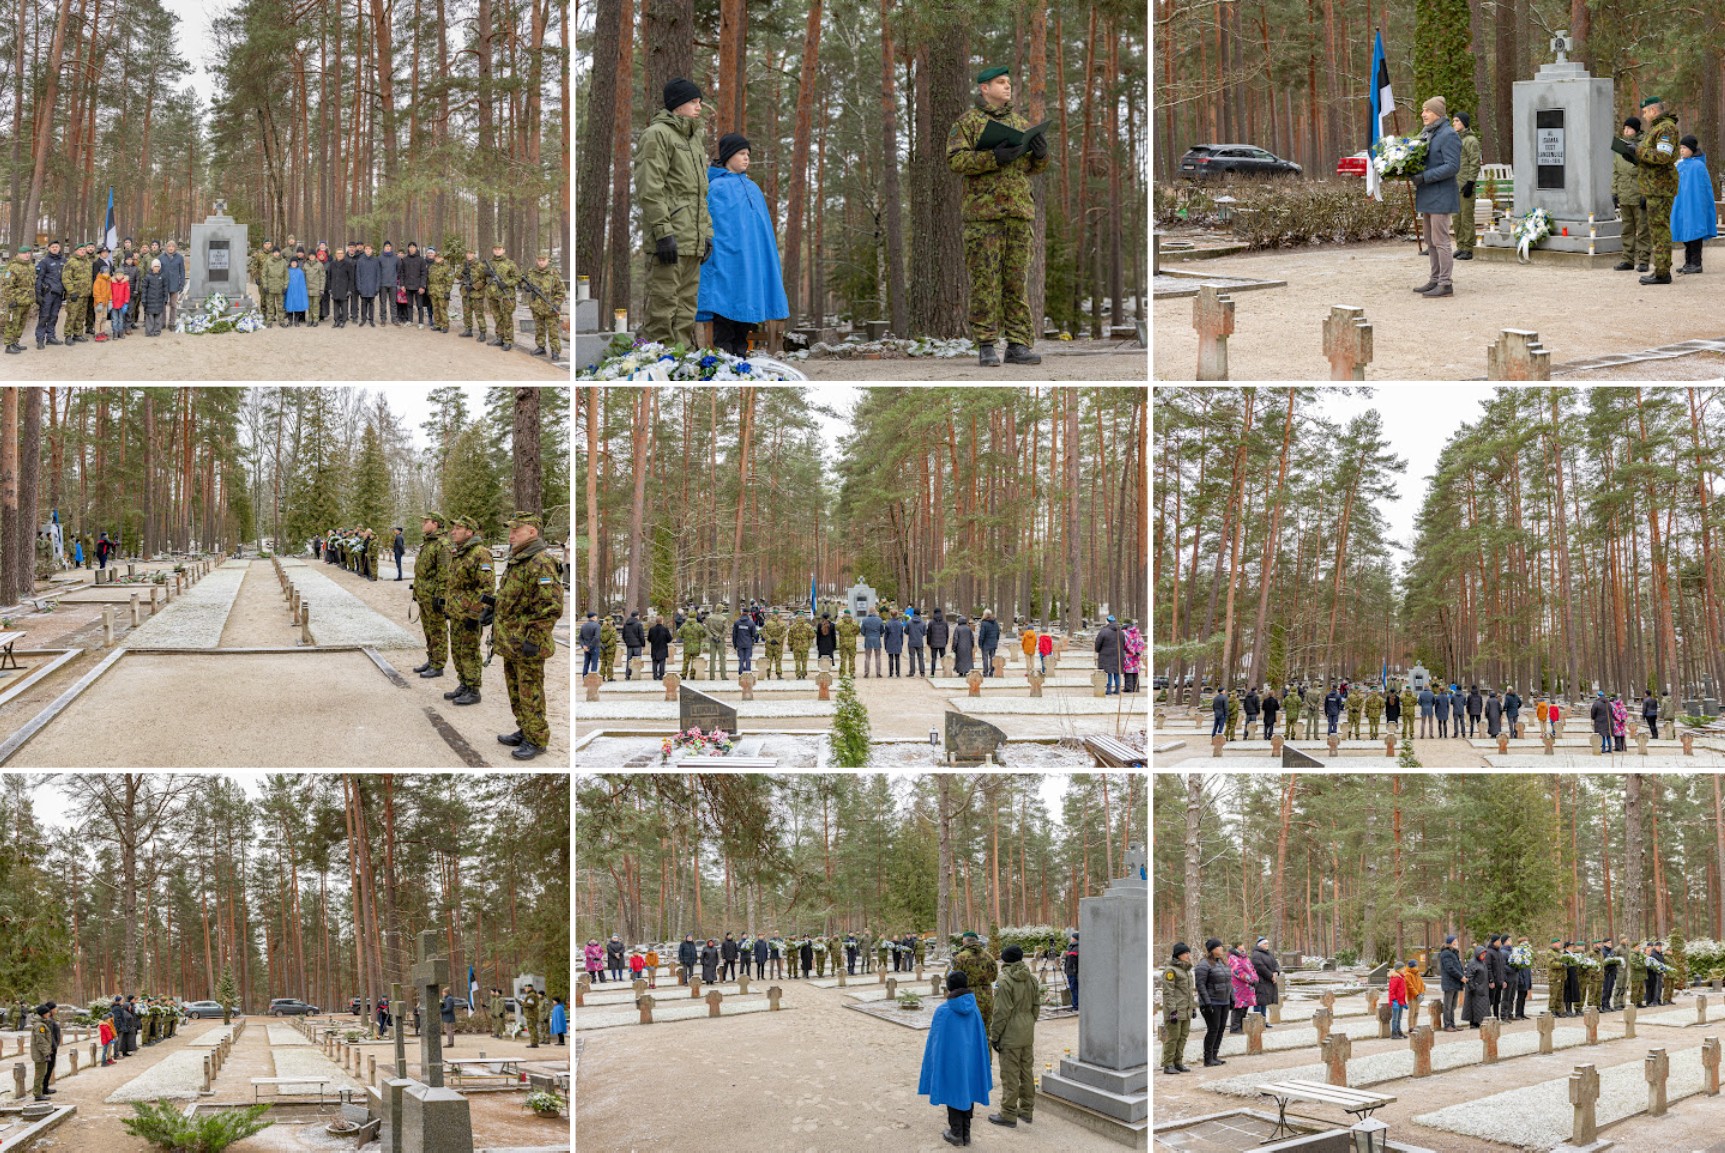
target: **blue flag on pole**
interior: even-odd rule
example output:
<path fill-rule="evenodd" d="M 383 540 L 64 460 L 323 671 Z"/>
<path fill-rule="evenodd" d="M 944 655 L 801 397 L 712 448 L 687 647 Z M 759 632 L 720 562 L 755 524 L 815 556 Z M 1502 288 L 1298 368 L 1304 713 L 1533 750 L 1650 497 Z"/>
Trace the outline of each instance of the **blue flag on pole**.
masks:
<path fill-rule="evenodd" d="M 811 571 L 811 578 L 809 600 L 810 605 L 811 617 L 818 617 L 817 602 L 816 584 L 814 575 Z"/>
<path fill-rule="evenodd" d="M 104 227 L 104 243 L 111 252 L 117 250 L 119 242 L 114 212 L 114 198 L 112 185 L 110 189 Z"/>
<path fill-rule="evenodd" d="M 1367 193 L 1378 200 L 1382 200 L 1381 181 L 1373 162 L 1383 131 L 1382 120 L 1394 112 L 1394 100 L 1381 33 L 1377 32 L 1375 36 L 1368 95 L 1370 120 L 1366 180 Z"/>
<path fill-rule="evenodd" d="M 468 1006 L 470 1013 L 475 1009 L 478 997 L 478 989 L 475 970 L 470 964 L 469 971 L 469 978 L 468 982 L 469 988 Z"/>

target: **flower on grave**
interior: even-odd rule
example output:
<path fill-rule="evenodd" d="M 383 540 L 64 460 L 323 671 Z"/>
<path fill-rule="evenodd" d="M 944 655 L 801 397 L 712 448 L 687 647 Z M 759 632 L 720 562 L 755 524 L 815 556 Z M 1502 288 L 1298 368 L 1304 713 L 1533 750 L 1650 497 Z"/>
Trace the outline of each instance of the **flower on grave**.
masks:
<path fill-rule="evenodd" d="M 1536 208 L 1515 224 L 1512 238 L 1516 246 L 1519 260 L 1524 263 L 1529 262 L 1529 250 L 1551 234 L 1552 230 L 1551 218 L 1543 208 Z"/>

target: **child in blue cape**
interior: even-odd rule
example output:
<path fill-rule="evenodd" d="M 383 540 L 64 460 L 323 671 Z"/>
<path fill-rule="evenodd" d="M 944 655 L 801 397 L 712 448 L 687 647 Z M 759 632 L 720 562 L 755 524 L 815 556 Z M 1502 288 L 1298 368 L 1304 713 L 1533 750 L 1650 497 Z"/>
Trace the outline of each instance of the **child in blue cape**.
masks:
<path fill-rule="evenodd" d="M 1680 142 L 1680 158 L 1676 166 L 1679 180 L 1679 189 L 1672 208 L 1670 228 L 1672 240 L 1685 244 L 1685 263 L 1677 272 L 1681 274 L 1700 274 L 1702 270 L 1703 241 L 1717 236 L 1717 214 L 1705 158 L 1694 135 L 1685 135 Z"/>
<path fill-rule="evenodd" d="M 714 234 L 712 255 L 701 267 L 695 320 L 713 322 L 713 340 L 718 348 L 739 358 L 748 356 L 748 334 L 762 322 L 789 317 L 772 217 L 761 191 L 746 174 L 750 161 L 750 143 L 740 133 L 729 133 L 720 138 L 718 165 L 709 167 L 708 206 Z"/>
<path fill-rule="evenodd" d="M 941 1136 L 949 1144 L 968 1147 L 975 1104 L 988 1105 L 993 1079 L 986 1029 L 965 972 L 956 969 L 947 975 L 947 998 L 936 1010 L 925 1046 L 917 1093 L 929 1097 L 932 1105 L 946 1105 L 949 1125 Z"/>

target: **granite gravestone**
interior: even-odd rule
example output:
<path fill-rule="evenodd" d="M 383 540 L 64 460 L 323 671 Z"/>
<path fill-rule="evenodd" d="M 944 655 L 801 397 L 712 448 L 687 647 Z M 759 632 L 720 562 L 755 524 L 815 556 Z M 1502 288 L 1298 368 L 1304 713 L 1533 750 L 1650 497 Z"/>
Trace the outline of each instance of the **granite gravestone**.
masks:
<path fill-rule="evenodd" d="M 1135 843 L 1127 853 L 1127 876 L 1114 880 L 1101 895 L 1080 900 L 1080 938 L 1084 944 L 1078 1058 L 1063 1058 L 1059 1072 L 1044 1073 L 1038 1095 L 1047 1103 L 1076 1106 L 1093 1124 L 1096 1114 L 1106 1118 L 1124 1144 L 1141 1144 L 1148 1129 L 1148 886 L 1144 874 L 1145 848 Z"/>
<path fill-rule="evenodd" d="M 202 222 L 191 226 L 189 248 L 186 257 L 187 271 L 186 306 L 199 309 L 211 293 L 220 292 L 234 304 L 248 304 L 246 274 L 248 256 L 247 228 L 226 214 L 225 201 L 217 201 L 214 212 Z"/>
<path fill-rule="evenodd" d="M 860 620 L 874 610 L 877 604 L 878 594 L 864 581 L 860 580 L 847 591 L 847 606 L 851 612 L 853 619 Z"/>
<path fill-rule="evenodd" d="M 983 764 L 1005 744 L 1006 734 L 999 728 L 985 721 L 949 709 L 945 715 L 945 743 L 950 762 L 962 764 Z"/>
<path fill-rule="evenodd" d="M 737 734 L 737 712 L 735 708 L 705 693 L 684 684 L 679 687 L 679 730 L 685 732 L 692 727 L 698 727 L 704 732 L 722 729 L 729 734 Z"/>

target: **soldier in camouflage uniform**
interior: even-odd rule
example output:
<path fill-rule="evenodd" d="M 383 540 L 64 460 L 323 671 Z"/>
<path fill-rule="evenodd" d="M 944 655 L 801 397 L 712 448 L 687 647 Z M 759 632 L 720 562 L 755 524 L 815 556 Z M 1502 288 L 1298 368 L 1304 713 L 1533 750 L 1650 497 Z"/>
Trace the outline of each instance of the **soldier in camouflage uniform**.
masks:
<path fill-rule="evenodd" d="M 837 623 L 836 632 L 838 640 L 837 649 L 840 676 L 854 676 L 856 649 L 856 643 L 861 631 L 860 626 L 850 614 L 849 610 L 845 610 Z"/>
<path fill-rule="evenodd" d="M 973 931 L 967 931 L 962 936 L 963 946 L 953 957 L 950 971 L 961 971 L 965 973 L 982 1017 L 985 1031 L 989 1027 L 992 1008 L 993 985 L 998 976 L 998 967 L 995 957 L 980 945 L 978 935 Z"/>
<path fill-rule="evenodd" d="M 327 271 L 325 263 L 314 254 L 310 257 L 302 259 L 301 264 L 305 279 L 308 305 L 306 316 L 309 327 L 318 327 L 319 321 L 320 302 L 326 285 Z M 319 251 L 325 251 L 320 244 Z"/>
<path fill-rule="evenodd" d="M 795 677 L 800 680 L 808 678 L 808 653 L 814 639 L 814 627 L 800 612 L 789 628 L 787 639 L 793 659 Z"/>
<path fill-rule="evenodd" d="M 1348 721 L 1346 735 L 1348 739 L 1360 739 L 1360 723 L 1364 702 L 1362 695 L 1356 690 L 1348 694 L 1345 706 Z"/>
<path fill-rule="evenodd" d="M 1641 115 L 1647 127 L 1639 140 L 1637 155 L 1640 189 L 1646 201 L 1653 268 L 1649 274 L 1640 278 L 1641 284 L 1671 284 L 1672 241 L 1670 231 L 1670 217 L 1679 182 L 1675 165 L 1679 157 L 1679 136 L 1676 118 L 1664 110 L 1660 97 L 1650 96 L 1642 102 Z"/>
<path fill-rule="evenodd" d="M 518 511 L 507 523 L 511 548 L 498 590 L 492 643 L 503 658 L 503 672 L 513 714 L 519 727 L 513 734 L 498 736 L 500 743 L 515 746 L 514 759 L 530 760 L 550 744 L 544 689 L 544 664 L 556 651 L 552 630 L 563 613 L 565 600 L 557 562 L 541 538 L 542 522 L 536 514 Z"/>
<path fill-rule="evenodd" d="M 1414 717 L 1418 708 L 1418 699 L 1409 685 L 1404 685 L 1400 695 L 1401 715 L 1401 738 L 1405 741 L 1410 741 L 1414 739 Z"/>
<path fill-rule="evenodd" d="M 1226 710 L 1225 731 L 1225 741 L 1232 742 L 1238 738 L 1238 728 L 1241 712 L 1241 705 L 1238 689 L 1230 689 L 1228 693 Z"/>
<path fill-rule="evenodd" d="M 34 291 L 34 273 L 29 245 L 21 245 L 8 264 L 9 274 L 0 297 L 0 313 L 4 318 L 4 349 L 7 354 L 17 354 L 26 351 L 19 341 L 29 322 L 29 318 L 36 306 Z"/>
<path fill-rule="evenodd" d="M 284 296 L 288 283 L 288 263 L 279 251 L 269 253 L 262 264 L 263 317 L 266 325 L 287 326 L 283 304 Z"/>
<path fill-rule="evenodd" d="M 1627 952 L 1626 963 L 1629 975 L 1629 1000 L 1638 1008 L 1643 1007 L 1645 997 L 1647 968 L 1645 954 L 1641 945 L 1630 946 Z"/>
<path fill-rule="evenodd" d="M 694 671 L 694 663 L 701 653 L 706 640 L 706 633 L 701 623 L 691 611 L 676 635 L 682 643 L 682 655 L 683 659 L 681 679 L 686 681 L 692 678 Z"/>
<path fill-rule="evenodd" d="M 479 525 L 472 517 L 462 517 L 455 520 L 451 529 L 453 555 L 446 596 L 451 625 L 451 645 L 459 682 L 457 689 L 443 695 L 457 705 L 479 704 L 482 673 L 480 654 L 481 623 L 488 605 L 494 603 L 495 587 L 491 554 L 479 537 Z M 609 680 L 608 667 L 602 667 L 601 673 Z M 608 657 L 602 657 L 602 666 L 608 666 Z M 616 636 L 613 631 L 612 648 L 614 652 Z"/>
<path fill-rule="evenodd" d="M 963 209 L 965 253 L 970 279 L 970 329 L 979 347 L 979 366 L 989 367 L 1001 364 L 994 343 L 1003 327 L 1007 343 L 1006 364 L 1040 364 L 1040 356 L 1031 352 L 1037 320 L 1030 315 L 1026 283 L 1033 245 L 1034 200 L 1028 176 L 1044 171 L 1049 165 L 1046 139 L 1042 133 L 1014 146 L 1003 142 L 979 151 L 977 145 L 991 123 L 1022 131 L 1031 125 L 1013 110 L 1011 79 L 1006 68 L 992 67 L 978 73 L 976 101 L 951 128 L 947 144 L 949 167 L 964 178 Z"/>
<path fill-rule="evenodd" d="M 511 349 L 515 328 L 513 315 L 520 277 L 517 267 L 505 254 L 505 246 L 499 241 L 492 246 L 492 256 L 486 271 L 487 279 L 486 300 L 498 334 L 488 343 L 507 351 Z"/>
<path fill-rule="evenodd" d="M 1555 1017 L 1565 1017 L 1563 1002 L 1566 974 L 1568 966 L 1564 959 L 1563 941 L 1559 938 L 1553 938 L 1550 943 L 1550 950 L 1547 957 L 1548 1011 Z"/>
<path fill-rule="evenodd" d="M 1455 218 L 1454 245 L 1456 259 L 1472 259 L 1477 237 L 1475 225 L 1476 193 L 1475 185 L 1482 165 L 1482 152 L 1478 135 L 1472 131 L 1470 115 L 1463 110 L 1452 115 L 1452 125 L 1460 141 L 1460 166 L 1456 176 L 1460 194 L 1459 210 Z"/>
<path fill-rule="evenodd" d="M 449 632 L 445 596 L 451 557 L 449 546 L 441 535 L 446 523 L 438 512 L 426 512 L 423 518 L 423 542 L 415 561 L 415 576 L 410 592 L 418 605 L 427 646 L 427 661 L 413 670 L 425 679 L 442 676 L 448 650 Z"/>
<path fill-rule="evenodd" d="M 63 270 L 62 279 L 66 294 L 63 340 L 67 346 L 90 339 L 86 333 L 89 306 L 93 282 L 93 268 L 88 244 L 80 243 L 74 249 Z"/>
<path fill-rule="evenodd" d="M 1284 738 L 1298 738 L 1297 724 L 1301 714 L 1302 702 L 1298 687 L 1290 685 L 1284 688 L 1282 700 L 1285 717 L 1283 728 Z"/>
<path fill-rule="evenodd" d="M 1609 1007 L 1603 1003 L 1603 993 L 1605 969 L 1604 965 L 1603 942 L 1595 941 L 1590 945 L 1589 954 L 1595 965 L 1586 970 L 1584 985 L 1584 1005 L 1590 1005 L 1602 1012 Z"/>
<path fill-rule="evenodd" d="M 1650 239 L 1647 215 L 1640 190 L 1639 167 L 1635 161 L 1613 150 L 1612 156 L 1613 172 L 1612 183 L 1613 199 L 1620 215 L 1623 259 L 1613 267 L 1615 271 L 1648 270 Z M 1640 132 L 1642 121 L 1635 115 L 1625 119 L 1620 134 L 1632 144 Z"/>
<path fill-rule="evenodd" d="M 474 336 L 483 343 L 487 336 L 487 327 L 485 306 L 487 279 L 484 263 L 478 258 L 477 249 L 469 249 L 462 267 L 462 303 L 465 328 L 461 336 Z M 473 331 L 477 323 L 477 334 Z"/>
<path fill-rule="evenodd" d="M 556 270 L 549 266 L 550 250 L 541 249 L 533 267 L 525 275 L 522 282 L 538 290 L 538 295 L 527 293 L 535 327 L 536 356 L 547 355 L 553 361 L 560 359 L 562 349 L 560 337 L 559 308 L 566 294 L 562 279 Z"/>
<path fill-rule="evenodd" d="M 727 669 L 727 650 L 730 634 L 730 619 L 727 613 L 727 605 L 722 601 L 703 623 L 711 656 L 709 662 L 709 679 L 728 680 Z"/>
<path fill-rule="evenodd" d="M 527 1029 L 529 1040 L 528 1048 L 539 1048 L 540 1030 L 540 1010 L 542 998 L 530 983 L 524 986 L 518 1001 L 523 1021 Z"/>
<path fill-rule="evenodd" d="M 263 301 L 263 278 L 262 274 L 263 264 L 273 250 L 273 242 L 267 239 L 262 242 L 259 249 L 253 251 L 249 254 L 247 264 L 247 271 L 249 279 L 256 285 L 259 293 L 260 309 Z"/>
<path fill-rule="evenodd" d="M 607 682 L 614 681 L 614 669 L 615 653 L 620 637 L 611 618 L 607 616 L 602 620 L 600 635 L 600 666 L 599 671 L 602 679 Z"/>
<path fill-rule="evenodd" d="M 435 248 L 427 248 L 427 255 L 430 262 L 428 268 L 428 288 L 433 320 L 432 331 L 446 333 L 449 329 L 448 306 L 454 279 L 453 269 Z"/>
<path fill-rule="evenodd" d="M 1377 740 L 1379 735 L 1379 729 L 1384 713 L 1384 695 L 1374 687 L 1365 700 L 1363 708 L 1368 721 L 1370 733 L 1370 739 Z"/>
<path fill-rule="evenodd" d="M 1318 740 L 1318 726 L 1323 714 L 1324 693 L 1316 683 L 1305 689 L 1304 701 L 1306 720 L 1305 739 L 1310 740 Z"/>
<path fill-rule="evenodd" d="M 783 679 L 782 666 L 783 645 L 787 634 L 787 627 L 778 613 L 774 612 L 763 625 L 762 630 L 765 646 L 764 676 Z"/>

